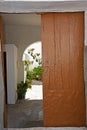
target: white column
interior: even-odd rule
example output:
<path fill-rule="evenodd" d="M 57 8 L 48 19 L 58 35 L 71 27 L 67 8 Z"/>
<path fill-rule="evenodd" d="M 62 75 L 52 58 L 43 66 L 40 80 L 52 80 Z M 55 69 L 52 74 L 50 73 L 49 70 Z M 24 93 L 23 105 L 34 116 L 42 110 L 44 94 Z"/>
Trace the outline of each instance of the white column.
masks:
<path fill-rule="evenodd" d="M 17 97 L 16 99 L 17 96 L 16 95 L 17 81 L 17 49 L 15 45 L 13 44 L 7 44 L 5 45 L 6 51 L 6 56 L 7 60 L 6 58 L 7 62 L 7 98 L 8 102 L 7 100 L 8 104 L 15 104 Z"/>

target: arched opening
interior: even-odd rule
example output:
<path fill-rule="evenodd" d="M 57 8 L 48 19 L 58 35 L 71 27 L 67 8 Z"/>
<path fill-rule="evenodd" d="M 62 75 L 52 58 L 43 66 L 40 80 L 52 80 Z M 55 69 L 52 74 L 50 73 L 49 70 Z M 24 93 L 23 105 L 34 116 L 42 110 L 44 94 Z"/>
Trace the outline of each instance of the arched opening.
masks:
<path fill-rule="evenodd" d="M 27 89 L 26 96 L 25 94 L 25 99 L 34 100 L 41 100 L 43 99 L 42 88 L 42 47 L 41 43 L 42 45 L 41 41 L 37 41 L 39 42 L 36 42 L 27 47 L 24 52 L 23 55 L 22 61 L 24 62 L 24 82 L 29 82 L 31 86 L 31 89 Z"/>

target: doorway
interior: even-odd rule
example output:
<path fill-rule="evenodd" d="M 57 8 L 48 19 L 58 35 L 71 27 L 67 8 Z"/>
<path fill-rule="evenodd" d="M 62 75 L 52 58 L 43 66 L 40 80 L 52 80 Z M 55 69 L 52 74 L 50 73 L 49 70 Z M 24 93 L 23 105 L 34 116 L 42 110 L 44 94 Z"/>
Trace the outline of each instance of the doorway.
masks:
<path fill-rule="evenodd" d="M 44 88 L 44 126 L 84 126 L 85 124 L 85 101 L 84 86 L 83 61 L 84 35 L 83 31 L 84 32 L 83 28 L 84 22 L 83 13 L 49 13 L 45 14 L 42 14 L 42 22 L 43 20 L 42 27 L 43 25 L 42 34 L 42 40 L 44 44 L 43 49 L 43 68 L 44 70 L 43 75 L 43 79 L 44 83 L 42 84 L 47 88 Z M 81 97 L 81 102 L 77 102 Z M 73 107 L 77 108 L 74 112 Z M 58 105 L 56 110 L 55 108 L 58 102 Z M 78 86 L 79 87 L 81 88 L 79 90 Z M 79 41 L 79 37 L 81 38 Z M 65 45 L 65 41 L 67 41 L 66 43 Z M 56 49 L 56 51 L 53 50 Z M 68 97 L 68 98 L 65 97 L 69 96 Z M 51 23 L 49 24 L 46 23 Z M 73 63 L 74 60 L 74 65 Z"/>
<path fill-rule="evenodd" d="M 25 99 L 36 100 L 34 99 L 39 100 L 43 100 L 43 94 L 42 90 L 43 92 L 42 77 L 42 45 L 41 41 L 36 41 L 38 42 L 33 43 L 27 47 L 23 54 L 23 58 L 22 60 L 24 63 L 24 82 L 27 78 L 28 81 L 29 79 L 31 83 L 32 80 L 32 89 L 28 89 L 27 93 L 26 94 Z"/>
<path fill-rule="evenodd" d="M 35 79 L 33 80 L 31 89 L 28 89 L 28 92 L 26 92 L 25 100 L 17 100 L 17 92 L 16 94 L 17 87 L 17 83 L 19 83 L 22 81 L 26 81 L 24 79 L 24 64 L 22 60 L 23 53 L 26 48 L 27 47 L 33 43 L 41 40 L 41 34 L 40 29 L 41 31 L 40 22 L 40 16 L 33 14 L 15 14 L 11 15 L 13 14 L 6 15 L 8 14 L 3 14 L 3 19 L 7 19 L 11 20 L 16 18 L 16 20 L 19 20 L 16 26 L 15 19 L 13 22 L 13 25 L 9 20 L 7 26 L 6 24 L 4 29 L 5 33 L 6 44 L 7 58 L 8 65 L 7 69 L 9 66 L 9 75 L 10 77 L 8 82 L 12 83 L 13 82 L 15 81 L 13 77 L 17 78 L 17 82 L 16 81 L 15 85 L 9 84 L 10 87 L 9 88 L 10 91 L 8 95 L 9 97 L 9 101 L 7 105 L 7 113 L 8 113 L 7 117 L 8 121 L 7 120 L 7 125 L 9 128 L 13 128 L 34 127 L 38 127 L 43 126 L 43 101 L 42 97 L 43 97 L 42 93 L 43 88 L 42 87 L 42 81 L 39 79 L 43 77 L 37 77 L 38 75 L 34 78 L 38 79 L 35 82 Z M 32 93 L 34 93 L 39 97 L 35 97 L 40 99 L 35 99 L 34 97 L 34 101 L 32 104 L 32 102 L 28 96 L 29 95 L 30 97 L 30 91 L 31 91 L 34 90 Z M 30 20 L 32 19 L 33 23 L 30 21 L 28 22 L 30 23 L 25 25 L 21 23 L 19 25 L 19 22 L 22 17 L 22 22 L 25 16 L 27 20 Z M 34 69 L 34 73 L 38 72 L 38 69 L 42 71 L 42 69 L 40 65 L 39 67 Z M 35 85 L 37 85 L 36 87 L 39 88 L 40 94 L 35 88 Z M 36 17 L 36 21 L 34 23 L 33 19 L 35 19 Z M 37 92 L 38 93 L 42 96 L 38 96 Z M 10 75 L 10 72 L 14 72 L 12 73 Z M 18 116 L 19 118 L 19 123 L 18 120 Z M 13 31 L 14 29 L 15 31 L 15 32 Z M 38 53 L 40 52 L 35 52 Z M 7 72 L 8 74 L 8 69 Z M 11 126 L 10 124 L 11 121 Z M 40 60 L 39 58 L 38 60 Z M 15 67 L 14 65 L 15 63 Z M 21 112 L 20 110 L 21 108 Z M 36 50 L 36 47 L 35 48 Z M 29 73 L 30 75 L 30 72 Z M 17 74 L 19 75 L 16 75 Z M 13 86 L 15 87 L 12 87 Z M 36 101 L 37 100 L 39 101 Z"/>

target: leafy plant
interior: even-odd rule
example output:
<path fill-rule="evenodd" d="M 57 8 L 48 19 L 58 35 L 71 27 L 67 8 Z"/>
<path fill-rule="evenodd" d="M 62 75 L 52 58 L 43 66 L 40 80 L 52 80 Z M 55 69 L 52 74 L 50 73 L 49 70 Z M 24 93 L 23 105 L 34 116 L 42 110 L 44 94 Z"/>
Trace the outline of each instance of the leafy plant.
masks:
<path fill-rule="evenodd" d="M 21 82 L 17 84 L 17 93 L 18 99 L 24 99 L 25 97 L 26 92 L 28 88 L 31 88 L 31 85 L 26 81 L 27 82 L 22 81 Z"/>
<path fill-rule="evenodd" d="M 26 79 L 32 80 L 35 76 L 35 74 L 33 70 L 32 71 L 28 70 L 27 72 Z"/>
<path fill-rule="evenodd" d="M 41 79 L 42 73 L 42 66 L 37 66 L 39 67 L 35 67 L 33 70 L 34 76 L 35 74 L 36 80 L 37 78 Z"/>

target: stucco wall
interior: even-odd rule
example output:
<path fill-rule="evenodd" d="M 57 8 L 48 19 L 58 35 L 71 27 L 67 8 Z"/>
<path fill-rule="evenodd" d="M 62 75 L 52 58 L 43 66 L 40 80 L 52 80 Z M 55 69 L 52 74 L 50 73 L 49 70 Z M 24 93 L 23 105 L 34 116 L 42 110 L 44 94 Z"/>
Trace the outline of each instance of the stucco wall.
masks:
<path fill-rule="evenodd" d="M 37 41 L 40 41 L 41 39 L 40 26 L 30 26 L 26 25 L 28 26 L 24 26 L 18 25 L 19 26 L 15 25 L 6 25 L 4 28 L 5 44 L 15 44 L 17 46 L 18 50 L 18 60 L 17 58 L 18 62 L 18 68 L 17 66 L 18 72 L 18 82 L 22 80 L 24 80 L 24 66 L 22 60 L 23 53 L 26 48 L 31 44 Z"/>
<path fill-rule="evenodd" d="M 4 12 L 5 14 L 5 12 L 14 13 L 22 13 L 37 12 L 63 12 L 82 11 L 87 10 L 87 1 L 85 0 L 0 0 L 0 12 Z"/>

